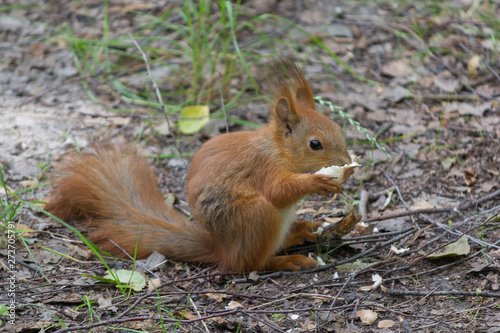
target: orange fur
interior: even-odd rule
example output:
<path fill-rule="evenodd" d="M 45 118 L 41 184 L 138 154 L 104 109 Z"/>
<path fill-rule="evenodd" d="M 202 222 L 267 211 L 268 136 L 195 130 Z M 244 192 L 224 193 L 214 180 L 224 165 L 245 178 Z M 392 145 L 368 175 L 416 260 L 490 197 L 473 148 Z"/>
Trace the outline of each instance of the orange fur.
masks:
<path fill-rule="evenodd" d="M 299 270 L 313 267 L 317 261 L 302 255 L 276 255 L 281 249 L 313 239 L 312 231 L 319 225 L 305 222 L 295 223 L 295 203 L 308 194 L 317 193 L 326 195 L 329 191 L 340 192 L 342 187 L 328 176 L 311 174 L 326 166 L 350 164 L 350 159 L 341 130 L 334 122 L 315 110 L 312 92 L 300 69 L 291 60 L 284 59 L 269 66 L 266 83 L 274 101 L 271 120 L 265 127 L 253 132 L 245 131 L 219 135 L 206 142 L 194 156 L 188 178 L 188 197 L 196 223 L 188 221 L 174 209 L 165 204 L 157 187 L 153 170 L 141 158 L 124 154 L 123 149 L 98 149 L 95 156 L 81 155 L 67 161 L 64 166 L 66 176 L 57 182 L 47 209 L 63 219 L 75 219 L 89 221 L 90 239 L 107 251 L 120 255 L 122 251 L 107 240 L 112 240 L 132 255 L 138 240 L 138 258 L 144 258 L 155 250 L 174 260 L 217 264 L 220 269 L 244 272 L 255 270 Z M 314 140 L 321 143 L 321 149 L 313 149 L 310 143 Z"/>

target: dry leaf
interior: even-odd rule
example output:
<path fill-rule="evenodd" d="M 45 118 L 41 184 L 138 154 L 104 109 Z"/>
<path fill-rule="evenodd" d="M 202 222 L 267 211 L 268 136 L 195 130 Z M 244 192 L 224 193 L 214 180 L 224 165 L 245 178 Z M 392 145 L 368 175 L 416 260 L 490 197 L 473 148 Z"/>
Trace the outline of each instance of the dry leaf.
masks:
<path fill-rule="evenodd" d="M 356 312 L 356 315 L 359 317 L 363 324 L 367 324 L 368 325 L 372 324 L 376 321 L 377 317 L 377 313 L 371 310 L 361 310 Z"/>
<path fill-rule="evenodd" d="M 248 278 L 253 281 L 257 281 L 259 278 L 259 276 L 257 272 L 255 271 L 251 271 L 248 277 Z"/>
<path fill-rule="evenodd" d="M 214 299 L 218 303 L 222 302 L 225 298 L 229 298 L 232 297 L 226 294 L 220 293 L 208 293 L 202 296 L 204 298 Z"/>
<path fill-rule="evenodd" d="M 467 186 L 471 186 L 475 184 L 476 182 L 477 175 L 477 171 L 474 169 L 465 169 L 464 172 L 464 179 L 465 183 Z"/>
<path fill-rule="evenodd" d="M 161 279 L 157 279 L 157 278 L 155 279 L 150 279 L 148 282 L 148 292 L 151 292 L 157 289 L 161 284 Z"/>
<path fill-rule="evenodd" d="M 452 157 L 447 157 L 441 160 L 441 162 L 442 165 L 445 170 L 451 169 L 449 168 L 456 162 L 456 158 Z"/>
<path fill-rule="evenodd" d="M 234 301 L 230 301 L 230 303 L 224 308 L 227 310 L 229 310 L 240 307 L 243 307 L 243 305 L 242 305 L 238 302 Z"/>
<path fill-rule="evenodd" d="M 396 324 L 395 321 L 391 320 L 381 320 L 378 324 L 378 328 L 390 328 L 392 327 Z"/>
<path fill-rule="evenodd" d="M 107 297 L 103 296 L 97 299 L 99 305 L 99 309 L 111 310 L 111 311 L 115 312 L 117 311 L 117 307 L 112 305 L 112 299 L 111 295 L 107 295 Z"/>
<path fill-rule="evenodd" d="M 442 92 L 447 93 L 451 93 L 455 91 L 459 85 L 459 81 L 449 72 L 448 71 L 444 71 L 440 73 L 435 77 L 433 82 L 435 86 L 439 88 Z"/>
<path fill-rule="evenodd" d="M 420 209 L 430 209 L 434 208 L 433 206 L 426 201 L 424 200 L 421 201 L 411 206 L 411 209 L 415 209 L 413 210 Z"/>
<path fill-rule="evenodd" d="M 431 254 L 426 257 L 432 259 L 438 259 L 446 257 L 453 257 L 470 254 L 470 247 L 468 243 L 468 239 L 467 236 L 462 236 L 455 242 L 451 243 L 447 245 L 442 249 Z"/>
<path fill-rule="evenodd" d="M 479 55 L 476 54 L 469 58 L 467 65 L 467 68 L 471 78 L 473 79 L 477 77 L 477 70 L 479 66 L 480 62 L 481 59 Z"/>
<path fill-rule="evenodd" d="M 481 104 L 477 104 L 461 102 L 455 102 L 449 103 L 446 109 L 446 114 L 449 114 L 457 110 L 459 115 L 471 115 L 480 117 L 483 116 L 484 112 L 492 108 L 492 103 L 488 101 Z"/>
<path fill-rule="evenodd" d="M 391 62 L 387 64 L 382 67 L 382 74 L 392 77 L 406 77 L 410 76 L 413 72 L 412 68 L 409 64 L 407 60 L 397 60 Z"/>
<path fill-rule="evenodd" d="M 410 91 L 407 89 L 399 85 L 398 85 L 394 87 L 387 87 L 381 97 L 383 99 L 388 100 L 393 103 L 397 103 L 404 99 L 405 98 L 410 95 Z"/>
<path fill-rule="evenodd" d="M 193 320 L 198 318 L 199 317 L 187 311 L 178 311 L 174 313 L 179 317 L 182 317 L 184 319 Z"/>

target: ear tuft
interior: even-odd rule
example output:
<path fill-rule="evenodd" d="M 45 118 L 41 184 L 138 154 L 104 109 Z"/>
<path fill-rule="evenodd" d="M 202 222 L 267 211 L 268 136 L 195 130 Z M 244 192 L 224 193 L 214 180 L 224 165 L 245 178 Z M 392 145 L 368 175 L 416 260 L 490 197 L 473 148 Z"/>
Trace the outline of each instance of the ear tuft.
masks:
<path fill-rule="evenodd" d="M 266 71 L 267 77 L 262 80 L 264 85 L 274 98 L 275 101 L 282 97 L 286 97 L 293 103 L 299 103 L 314 109 L 315 105 L 313 95 L 310 87 L 302 72 L 293 59 L 284 57 L 276 61 L 269 63 Z"/>
<path fill-rule="evenodd" d="M 298 102 L 303 104 L 314 109 L 315 109 L 315 104 L 313 95 L 311 89 L 307 83 L 305 80 L 305 86 L 298 87 L 296 91 L 296 99 Z"/>

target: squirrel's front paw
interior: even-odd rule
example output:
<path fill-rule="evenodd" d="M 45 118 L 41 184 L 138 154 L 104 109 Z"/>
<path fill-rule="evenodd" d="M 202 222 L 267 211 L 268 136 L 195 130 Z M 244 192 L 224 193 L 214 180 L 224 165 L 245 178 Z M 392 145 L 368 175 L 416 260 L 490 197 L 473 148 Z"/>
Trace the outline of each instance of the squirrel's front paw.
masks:
<path fill-rule="evenodd" d="M 342 193 L 342 186 L 329 175 L 319 174 L 312 174 L 311 177 L 313 184 L 314 188 L 314 192 L 323 195 L 328 196 L 328 192 Z"/>

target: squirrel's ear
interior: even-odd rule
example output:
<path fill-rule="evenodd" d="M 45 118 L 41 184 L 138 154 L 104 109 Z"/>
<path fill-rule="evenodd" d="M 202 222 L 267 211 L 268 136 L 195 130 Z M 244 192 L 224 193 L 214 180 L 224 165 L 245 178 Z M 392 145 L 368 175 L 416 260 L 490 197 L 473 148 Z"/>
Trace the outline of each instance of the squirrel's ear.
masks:
<path fill-rule="evenodd" d="M 303 104 L 313 109 L 315 109 L 315 104 L 314 99 L 311 88 L 310 87 L 305 79 L 302 82 L 303 86 L 297 88 L 296 93 L 296 99 L 298 102 Z"/>
<path fill-rule="evenodd" d="M 286 138 L 287 137 L 294 134 L 293 133 L 299 120 L 299 117 L 295 108 L 295 107 L 288 98 L 284 97 L 280 97 L 276 102 L 274 107 L 273 114 L 277 122 L 278 126 L 284 133 Z"/>

